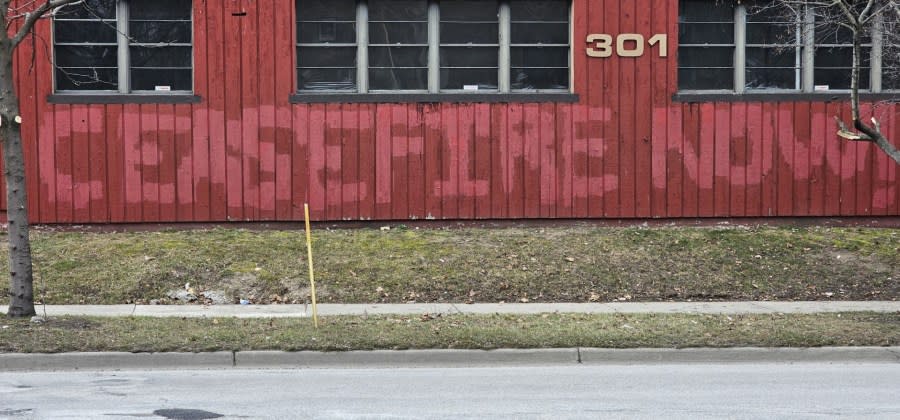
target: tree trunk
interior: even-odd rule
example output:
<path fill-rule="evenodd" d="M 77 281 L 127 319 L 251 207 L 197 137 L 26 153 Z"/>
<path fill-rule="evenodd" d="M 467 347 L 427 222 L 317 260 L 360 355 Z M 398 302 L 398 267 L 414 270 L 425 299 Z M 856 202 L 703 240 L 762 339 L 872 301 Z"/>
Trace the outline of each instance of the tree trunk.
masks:
<path fill-rule="evenodd" d="M 2 149 L 7 192 L 8 241 L 9 251 L 10 285 L 9 293 L 10 297 L 8 317 L 27 317 L 35 314 L 33 288 L 32 258 L 30 244 L 27 205 L 27 191 L 25 179 L 25 165 L 20 126 L 18 100 L 15 91 L 13 73 L 13 44 L 7 37 L 3 35 L 0 39 L 0 138 Z"/>

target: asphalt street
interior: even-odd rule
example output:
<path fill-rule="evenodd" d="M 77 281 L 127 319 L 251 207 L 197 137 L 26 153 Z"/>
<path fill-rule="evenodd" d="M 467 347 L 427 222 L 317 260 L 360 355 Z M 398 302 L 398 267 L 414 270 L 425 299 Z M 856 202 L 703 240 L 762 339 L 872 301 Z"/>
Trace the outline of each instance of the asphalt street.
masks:
<path fill-rule="evenodd" d="M 322 418 L 330 419 L 511 418 L 816 418 L 831 417 L 873 419 L 900 418 L 900 363 L 866 364 L 759 364 L 589 365 L 486 368 L 317 369 L 292 370 L 278 369 L 265 370 L 253 369 L 94 372 L 90 371 L 66 372 L 0 373 L 0 418 L 79 418 L 125 419 L 148 418 Z"/>

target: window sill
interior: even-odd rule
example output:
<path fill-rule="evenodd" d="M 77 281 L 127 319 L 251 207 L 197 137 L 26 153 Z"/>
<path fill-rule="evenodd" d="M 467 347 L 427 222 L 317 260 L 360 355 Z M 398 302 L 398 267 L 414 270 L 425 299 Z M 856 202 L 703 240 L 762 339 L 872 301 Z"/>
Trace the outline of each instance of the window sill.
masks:
<path fill-rule="evenodd" d="M 188 104 L 201 102 L 201 96 L 190 94 L 117 94 L 113 93 L 105 94 L 81 94 L 59 93 L 57 94 L 52 94 L 47 97 L 48 102 L 52 104 Z"/>
<path fill-rule="evenodd" d="M 728 93 L 676 93 L 672 98 L 674 102 L 691 103 L 716 102 L 841 102 L 850 100 L 850 93 L 846 91 L 824 91 L 815 93 L 789 92 L 757 93 L 746 93 L 742 94 Z M 887 92 L 885 93 L 860 93 L 860 100 L 869 102 L 873 102 L 900 99 L 900 92 Z"/>
<path fill-rule="evenodd" d="M 538 102 L 543 103 L 549 102 L 558 103 L 574 103 L 579 101 L 579 95 L 566 92 L 559 93 L 435 93 L 414 93 L 410 94 L 398 93 L 371 93 L 367 94 L 353 93 L 297 93 L 290 96 L 291 103 L 534 103 Z"/>

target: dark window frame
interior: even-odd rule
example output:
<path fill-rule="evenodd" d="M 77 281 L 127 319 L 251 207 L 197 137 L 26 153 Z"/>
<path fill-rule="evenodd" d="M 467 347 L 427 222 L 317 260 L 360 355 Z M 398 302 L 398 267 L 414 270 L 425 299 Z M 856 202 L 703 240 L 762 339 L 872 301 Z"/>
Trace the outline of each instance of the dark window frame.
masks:
<path fill-rule="evenodd" d="M 729 6 L 733 9 L 734 42 L 732 47 L 733 57 L 731 87 L 709 88 L 685 88 L 679 76 L 677 98 L 683 100 L 691 95 L 705 96 L 719 95 L 730 100 L 743 96 L 757 98 L 767 94 L 782 97 L 793 95 L 808 97 L 825 96 L 829 97 L 840 96 L 849 92 L 849 87 L 833 88 L 815 84 L 819 79 L 816 72 L 829 69 L 825 66 L 817 65 L 815 58 L 816 52 L 821 49 L 838 48 L 847 48 L 851 44 L 837 44 L 816 41 L 814 16 L 808 12 L 799 20 L 792 23 L 798 27 L 798 38 L 793 45 L 796 49 L 797 65 L 797 81 L 794 88 L 753 88 L 747 84 L 747 50 L 763 46 L 747 41 L 747 25 L 755 23 L 748 21 L 748 10 L 751 6 L 746 2 L 739 4 L 735 2 Z M 868 51 L 868 56 L 863 58 L 871 64 L 863 67 L 869 71 L 861 77 L 861 84 L 868 84 L 865 88 L 861 87 L 859 92 L 882 97 L 895 97 L 900 91 L 882 88 L 882 77 L 884 73 L 881 64 L 880 48 L 877 41 L 880 37 L 877 29 L 873 29 L 869 42 L 862 44 Z M 679 53 L 684 48 L 718 46 L 712 43 L 702 44 L 681 44 L 681 38 L 684 33 L 683 25 L 689 25 L 698 21 L 686 21 L 679 10 Z M 692 67 L 682 65 L 682 54 L 679 54 L 678 72 Z M 773 47 L 779 44 L 769 44 L 764 47 Z"/>
<path fill-rule="evenodd" d="M 190 13 L 188 19 L 130 19 L 128 5 L 135 0 L 114 0 L 115 6 L 114 18 L 79 18 L 71 19 L 55 14 L 52 20 L 53 30 L 51 30 L 53 63 L 53 83 L 54 93 L 50 97 L 51 103 L 132 103 L 115 97 L 135 97 L 135 103 L 151 103 L 155 102 L 176 103 L 196 103 L 199 98 L 193 95 L 196 78 L 194 73 L 195 67 L 194 47 L 195 35 L 193 1 L 189 1 Z M 59 89 L 58 76 L 57 46 L 70 46 L 113 45 L 112 43 L 72 42 L 56 42 L 56 22 L 74 22 L 72 21 L 114 23 L 116 36 L 116 68 L 117 77 L 115 89 Z M 145 90 L 132 88 L 132 70 L 137 69 L 160 69 L 160 68 L 188 70 L 190 74 L 190 89 L 175 89 Z M 190 42 L 140 42 L 129 35 L 130 27 L 133 22 L 187 22 L 190 28 Z M 131 47 L 142 48 L 190 48 L 190 67 L 174 66 L 133 66 L 131 62 Z M 67 7 L 79 7 L 77 3 Z M 59 10 L 65 11 L 65 6 Z"/>
<path fill-rule="evenodd" d="M 302 53 L 299 49 L 320 46 L 313 43 L 301 43 L 298 35 L 296 72 L 297 82 L 297 91 L 291 97 L 294 102 L 303 102 L 302 96 L 307 95 L 313 98 L 319 98 L 329 95 L 339 95 L 345 98 L 357 98 L 361 95 L 382 95 L 393 98 L 405 94 L 418 98 L 415 102 L 422 102 L 426 95 L 472 95 L 482 98 L 486 95 L 494 95 L 503 96 L 502 102 L 510 101 L 509 96 L 514 95 L 558 95 L 572 95 L 573 83 L 572 54 L 573 54 L 572 33 L 571 0 L 564 1 L 565 7 L 567 43 L 558 45 L 545 44 L 523 45 L 521 47 L 543 48 L 548 47 L 563 47 L 567 49 L 565 68 L 565 88 L 514 89 L 511 85 L 511 70 L 510 49 L 512 45 L 510 38 L 510 3 L 517 0 L 495 0 L 498 8 L 497 66 L 488 66 L 497 68 L 497 86 L 456 89 L 442 87 L 448 66 L 442 65 L 441 54 L 442 48 L 459 48 L 458 44 L 442 42 L 440 38 L 440 28 L 441 18 L 438 0 L 419 0 L 427 3 L 428 31 L 428 62 L 427 89 L 402 90 L 378 89 L 370 89 L 369 66 L 369 47 L 375 45 L 369 43 L 368 22 L 368 0 L 356 0 L 357 14 L 356 30 L 357 34 L 355 45 L 357 49 L 355 91 L 344 89 L 304 89 L 300 74 L 304 70 Z M 295 7 L 298 11 L 296 25 L 302 25 L 305 18 L 299 14 L 301 0 L 296 0 Z M 479 44 L 479 48 L 493 47 L 495 45 Z"/>

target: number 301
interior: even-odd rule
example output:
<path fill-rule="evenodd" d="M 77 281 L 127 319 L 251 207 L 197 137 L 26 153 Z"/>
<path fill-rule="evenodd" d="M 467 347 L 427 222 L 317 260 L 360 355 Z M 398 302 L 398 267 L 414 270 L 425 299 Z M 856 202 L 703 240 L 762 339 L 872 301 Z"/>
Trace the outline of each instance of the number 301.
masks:
<path fill-rule="evenodd" d="M 644 53 L 645 38 L 642 34 L 626 33 L 617 36 L 615 40 L 615 51 L 618 56 L 623 57 L 641 57 Z M 589 46 L 586 51 L 587 55 L 591 57 L 598 57 L 603 58 L 612 56 L 613 52 L 613 36 L 609 34 L 589 34 L 586 40 Z M 655 34 L 646 43 L 652 46 L 659 44 L 659 57 L 667 57 L 667 34 Z"/>

